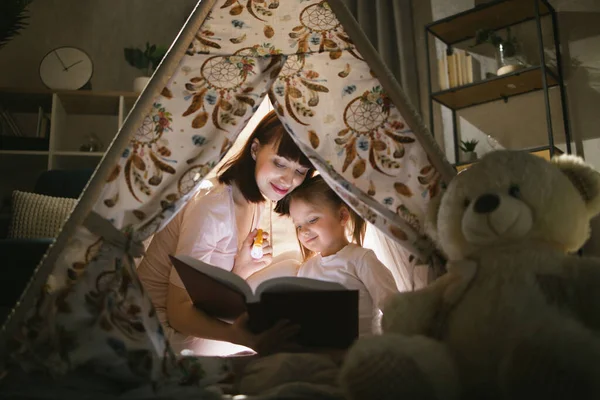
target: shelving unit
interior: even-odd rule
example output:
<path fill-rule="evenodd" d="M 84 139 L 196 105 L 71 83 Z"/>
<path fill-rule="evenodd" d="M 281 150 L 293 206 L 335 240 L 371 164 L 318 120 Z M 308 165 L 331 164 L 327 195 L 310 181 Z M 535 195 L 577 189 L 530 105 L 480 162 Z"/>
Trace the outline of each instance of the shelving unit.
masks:
<path fill-rule="evenodd" d="M 0 201 L 8 197 L 14 190 L 29 191 L 33 190 L 35 181 L 42 171 L 53 169 L 68 169 L 95 168 L 101 160 L 105 150 L 116 134 L 139 95 L 131 92 L 65 91 L 35 90 L 18 88 L 0 88 L 0 105 L 10 111 L 18 122 L 23 122 L 21 129 L 24 135 L 33 136 L 40 106 L 50 120 L 48 139 L 32 139 L 37 142 L 34 148 L 0 148 L 0 171 L 3 171 L 3 178 L 0 182 Z M 103 143 L 101 151 L 93 152 L 80 151 L 80 146 L 85 143 L 87 135 L 94 132 Z M 0 142 L 5 147 L 6 142 Z"/>
<path fill-rule="evenodd" d="M 535 153 L 546 150 L 549 158 L 560 151 L 555 145 L 550 106 L 549 89 L 556 86 L 560 93 L 566 148 L 566 153 L 571 153 L 571 138 L 563 72 L 556 12 L 546 0 L 495 0 L 468 10 L 428 24 L 425 28 L 425 43 L 428 50 L 430 43 L 430 35 L 438 39 L 449 48 L 474 38 L 479 30 L 484 29 L 500 30 L 530 21 L 535 21 L 540 61 L 539 65 L 530 66 L 511 73 L 448 89 L 434 92 L 432 86 L 431 61 L 427 50 L 427 63 L 429 96 L 430 130 L 435 133 L 434 118 L 434 102 L 451 110 L 455 165 L 460 166 L 459 137 L 457 130 L 457 111 L 486 103 L 502 100 L 507 101 L 511 97 L 543 90 L 546 119 L 548 144 L 542 148 L 528 149 Z M 547 16 L 551 18 L 553 36 L 557 67 L 555 72 L 548 66 L 545 58 L 542 25 L 542 18 Z"/>
<path fill-rule="evenodd" d="M 66 168 L 95 167 L 103 155 L 105 151 L 91 152 L 79 151 L 79 147 L 84 144 L 88 134 L 95 133 L 103 143 L 103 150 L 108 145 L 122 124 L 125 117 L 137 99 L 138 94 L 130 92 L 65 91 L 33 90 L 27 89 L 5 88 L 0 90 L 0 104 L 14 114 L 31 114 L 34 118 L 40 106 L 50 117 L 50 128 L 48 150 L 26 150 L 0 149 L 0 155 L 3 159 L 18 157 L 47 157 L 47 169 Z"/>
<path fill-rule="evenodd" d="M 453 45 L 465 41 L 474 37 L 478 29 L 490 29 L 499 30 L 506 27 L 533 20 L 554 13 L 554 10 L 546 0 L 498 0 L 488 2 L 466 11 L 441 19 L 430 24 L 425 29 L 437 37 L 448 45 Z"/>
<path fill-rule="evenodd" d="M 477 82 L 433 93 L 432 98 L 439 103 L 451 109 L 457 110 L 499 100 L 504 100 L 510 97 L 528 93 L 534 91 L 543 90 L 543 86 L 541 77 L 542 69 L 537 66 L 526 68 L 507 74 L 488 79 L 484 81 Z M 548 70 L 546 71 L 548 87 L 553 87 L 559 85 L 559 80 L 552 71 Z"/>

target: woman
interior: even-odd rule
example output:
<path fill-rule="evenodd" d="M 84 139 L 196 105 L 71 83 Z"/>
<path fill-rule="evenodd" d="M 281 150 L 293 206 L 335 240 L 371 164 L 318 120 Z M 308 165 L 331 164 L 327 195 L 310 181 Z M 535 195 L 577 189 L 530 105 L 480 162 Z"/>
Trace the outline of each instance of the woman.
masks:
<path fill-rule="evenodd" d="M 169 255 L 189 255 L 217 267 L 232 271 L 245 279 L 271 262 L 271 248 L 266 237 L 263 257 L 257 260 L 251 258 L 250 253 L 260 215 L 260 207 L 265 200 L 278 201 L 302 183 L 313 171 L 312 165 L 285 131 L 276 114 L 272 111 L 263 118 L 240 152 L 219 170 L 219 174 L 212 187 L 195 195 L 166 227 L 154 236 L 138 269 L 139 276 L 152 300 L 167 337 L 176 353 L 187 350 L 199 355 L 212 355 L 206 339 L 225 341 L 248 347 L 260 352 L 267 346 L 272 347 L 277 345 L 293 332 L 293 328 L 279 326 L 259 335 L 252 334 L 246 327 L 246 315 L 241 316 L 232 325 L 211 317 L 194 307 L 181 280 L 169 260 Z"/>

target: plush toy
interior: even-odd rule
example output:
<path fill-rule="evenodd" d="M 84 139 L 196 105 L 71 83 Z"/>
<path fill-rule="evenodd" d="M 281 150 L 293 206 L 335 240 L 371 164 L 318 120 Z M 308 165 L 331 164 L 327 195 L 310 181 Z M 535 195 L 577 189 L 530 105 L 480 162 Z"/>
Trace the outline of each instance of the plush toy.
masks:
<path fill-rule="evenodd" d="M 588 238 L 590 219 L 600 212 L 600 174 L 576 157 L 564 156 L 548 161 L 525 152 L 499 151 L 488 154 L 454 179 L 431 210 L 427 228 L 448 258 L 448 272 L 423 290 L 398 294 L 384 308 L 383 335 L 359 341 L 350 349 L 340 375 L 341 384 L 349 399 L 600 399 L 600 259 L 582 257 L 575 254 Z"/>

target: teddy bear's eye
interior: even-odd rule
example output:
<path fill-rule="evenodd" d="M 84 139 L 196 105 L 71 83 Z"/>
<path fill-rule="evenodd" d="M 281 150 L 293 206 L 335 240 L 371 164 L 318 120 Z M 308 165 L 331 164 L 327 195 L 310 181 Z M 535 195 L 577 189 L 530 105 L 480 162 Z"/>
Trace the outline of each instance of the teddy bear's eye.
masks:
<path fill-rule="evenodd" d="M 468 208 L 470 204 L 470 201 L 467 197 L 464 201 L 464 208 Z"/>
<path fill-rule="evenodd" d="M 518 185 L 511 185 L 509 189 L 509 195 L 516 198 L 520 198 L 520 189 Z"/>

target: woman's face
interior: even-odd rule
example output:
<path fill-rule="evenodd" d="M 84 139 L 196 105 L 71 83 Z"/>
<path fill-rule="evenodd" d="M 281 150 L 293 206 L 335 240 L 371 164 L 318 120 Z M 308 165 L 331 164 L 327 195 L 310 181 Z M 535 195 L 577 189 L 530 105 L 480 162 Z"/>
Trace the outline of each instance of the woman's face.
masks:
<path fill-rule="evenodd" d="M 257 139 L 252 145 L 252 155 L 256 162 L 255 167 L 255 178 L 259 189 L 264 197 L 272 201 L 279 201 L 288 193 L 292 191 L 303 182 L 309 169 L 298 162 L 287 159 L 277 154 L 277 148 L 271 144 L 260 144 Z"/>

